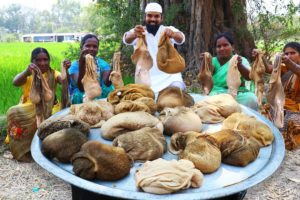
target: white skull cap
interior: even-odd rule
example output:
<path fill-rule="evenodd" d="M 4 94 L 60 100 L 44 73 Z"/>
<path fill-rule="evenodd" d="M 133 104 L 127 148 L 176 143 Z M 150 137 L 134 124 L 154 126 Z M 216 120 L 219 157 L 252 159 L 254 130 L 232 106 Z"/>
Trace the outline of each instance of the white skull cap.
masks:
<path fill-rule="evenodd" d="M 145 13 L 151 12 L 155 12 L 162 13 L 162 8 L 160 4 L 156 3 L 152 2 L 154 3 L 151 3 L 147 4 L 146 8 L 145 9 Z"/>

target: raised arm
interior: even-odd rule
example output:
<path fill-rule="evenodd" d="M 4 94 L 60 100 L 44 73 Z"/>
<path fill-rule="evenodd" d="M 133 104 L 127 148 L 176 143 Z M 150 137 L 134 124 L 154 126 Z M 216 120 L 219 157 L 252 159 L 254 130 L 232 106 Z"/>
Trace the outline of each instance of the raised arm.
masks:
<path fill-rule="evenodd" d="M 242 62 L 242 57 L 240 56 L 239 55 L 237 59 L 238 61 L 237 65 L 238 69 L 243 77 L 247 80 L 250 80 L 249 75 L 250 71 L 247 67 L 246 68 Z"/>
<path fill-rule="evenodd" d="M 126 32 L 125 35 L 125 42 L 129 44 L 133 42 L 139 35 L 142 35 L 145 31 L 144 27 L 141 25 L 136 25 L 133 32 L 131 31 Z"/>
<path fill-rule="evenodd" d="M 263 62 L 265 66 L 265 72 L 270 74 L 272 72 L 273 68 L 273 66 L 269 63 L 265 57 L 264 55 L 263 58 Z M 252 52 L 252 57 L 256 58 L 258 55 L 258 51 L 260 50 L 256 49 L 253 49 Z"/>
<path fill-rule="evenodd" d="M 300 65 L 292 61 L 288 56 L 284 55 L 282 58 L 282 62 L 286 65 L 287 69 L 291 70 L 294 73 L 298 76 L 300 76 Z"/>
<path fill-rule="evenodd" d="M 68 70 L 69 69 L 71 65 L 71 61 L 66 59 L 67 60 L 64 60 L 61 64 L 61 75 L 57 77 L 57 81 L 61 84 L 62 84 L 62 81 L 67 78 L 69 81 L 69 77 Z"/>
<path fill-rule="evenodd" d="M 183 33 L 179 31 L 177 32 L 174 31 L 169 28 L 166 28 L 165 30 L 165 34 L 170 38 L 175 40 L 175 42 L 180 44 L 181 43 L 183 42 L 184 38 L 184 37 Z"/>
<path fill-rule="evenodd" d="M 35 70 L 33 69 L 38 67 L 34 64 L 32 63 L 30 64 L 29 64 L 27 68 L 22 72 L 16 75 L 14 79 L 13 80 L 13 85 L 18 87 L 24 85 L 26 83 L 27 77 L 31 75 L 32 74 L 32 70 Z"/>

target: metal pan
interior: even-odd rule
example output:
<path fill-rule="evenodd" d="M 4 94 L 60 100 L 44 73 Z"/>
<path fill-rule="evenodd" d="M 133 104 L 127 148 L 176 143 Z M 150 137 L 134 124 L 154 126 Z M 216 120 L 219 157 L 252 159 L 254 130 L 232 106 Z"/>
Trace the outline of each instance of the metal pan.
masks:
<path fill-rule="evenodd" d="M 208 199 L 226 196 L 245 190 L 261 182 L 274 173 L 281 163 L 284 157 L 285 149 L 284 141 L 280 132 L 272 123 L 259 113 L 242 105 L 243 112 L 247 114 L 255 117 L 266 124 L 272 129 L 275 139 L 271 145 L 261 148 L 257 159 L 245 167 L 237 167 L 224 164 L 215 172 L 204 176 L 204 183 L 200 188 L 183 190 L 173 194 L 163 195 L 158 195 L 146 193 L 138 189 L 135 185 L 134 177 L 135 171 L 141 167 L 142 163 L 136 162 L 130 171 L 129 175 L 122 179 L 114 182 L 100 181 L 88 181 L 74 175 L 71 164 L 63 164 L 46 158 L 41 152 L 41 142 L 36 133 L 32 142 L 31 149 L 32 155 L 35 161 L 42 167 L 56 176 L 75 186 L 94 193 L 118 198 L 137 199 Z M 97 140 L 103 143 L 110 144 L 111 142 L 101 138 L 101 129 L 91 129 L 90 132 L 89 140 Z M 210 125 L 205 124 L 203 130 L 220 130 L 221 124 Z M 177 158 L 178 157 L 168 152 L 164 154 L 163 158 L 168 160 Z M 192 95 L 196 102 L 203 98 L 203 96 L 195 94 Z M 63 115 L 68 113 L 70 109 L 66 109 L 57 113 L 56 115 Z M 170 136 L 166 136 L 169 145 Z"/>

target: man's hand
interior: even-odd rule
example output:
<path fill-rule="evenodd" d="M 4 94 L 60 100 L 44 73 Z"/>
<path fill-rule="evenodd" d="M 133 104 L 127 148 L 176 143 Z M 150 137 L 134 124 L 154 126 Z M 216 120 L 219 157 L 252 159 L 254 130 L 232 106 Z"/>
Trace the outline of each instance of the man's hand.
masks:
<path fill-rule="evenodd" d="M 167 37 L 172 38 L 174 38 L 174 33 L 175 35 L 174 31 L 170 30 L 172 29 L 166 28 L 165 27 L 165 31 L 164 31 Z"/>
<path fill-rule="evenodd" d="M 145 35 L 145 30 L 143 26 L 141 25 L 136 25 L 134 29 L 134 34 L 137 36 L 135 37 L 139 37 L 143 35 L 144 33 Z"/>

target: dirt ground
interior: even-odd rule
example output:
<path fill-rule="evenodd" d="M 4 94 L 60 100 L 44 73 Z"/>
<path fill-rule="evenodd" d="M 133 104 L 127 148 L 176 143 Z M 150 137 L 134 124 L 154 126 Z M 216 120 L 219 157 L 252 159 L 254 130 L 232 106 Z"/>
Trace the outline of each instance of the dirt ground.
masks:
<path fill-rule="evenodd" d="M 34 162 L 32 163 L 21 163 L 16 161 L 11 158 L 11 155 L 1 140 L 0 143 L 0 189 L 0 200 L 66 200 L 71 199 L 71 188 L 69 184 L 49 173 Z M 280 168 L 269 178 L 258 185 L 248 190 L 245 200 L 268 200 L 272 199 L 285 200 L 291 200 L 300 199 L 300 149 L 293 151 L 287 151 L 285 158 Z"/>

